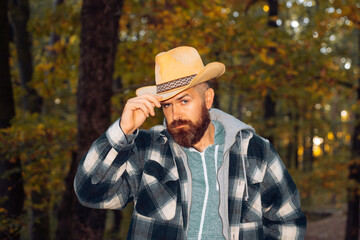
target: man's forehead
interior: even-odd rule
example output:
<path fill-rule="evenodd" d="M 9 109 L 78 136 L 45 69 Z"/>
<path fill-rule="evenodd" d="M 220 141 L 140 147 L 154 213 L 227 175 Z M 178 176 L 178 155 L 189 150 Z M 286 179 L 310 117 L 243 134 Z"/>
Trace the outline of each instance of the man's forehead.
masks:
<path fill-rule="evenodd" d="M 195 92 L 193 87 L 188 89 L 187 89 L 168 99 L 162 102 L 162 103 L 166 103 L 171 102 L 177 100 L 179 100 L 187 96 L 193 96 L 194 93 L 196 93 L 196 90 Z"/>

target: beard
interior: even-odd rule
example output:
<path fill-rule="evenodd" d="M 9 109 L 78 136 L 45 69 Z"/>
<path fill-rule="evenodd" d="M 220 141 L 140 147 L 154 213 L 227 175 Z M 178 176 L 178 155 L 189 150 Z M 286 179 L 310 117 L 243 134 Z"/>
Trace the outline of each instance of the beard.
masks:
<path fill-rule="evenodd" d="M 190 120 L 181 120 L 183 119 L 173 121 L 172 123 L 167 125 L 167 129 L 170 134 L 177 143 L 181 146 L 188 148 L 192 147 L 194 144 L 198 143 L 203 136 L 205 132 L 208 128 L 211 121 L 209 112 L 203 103 L 201 110 L 200 118 L 194 123 Z M 181 126 L 181 128 L 175 128 Z"/>

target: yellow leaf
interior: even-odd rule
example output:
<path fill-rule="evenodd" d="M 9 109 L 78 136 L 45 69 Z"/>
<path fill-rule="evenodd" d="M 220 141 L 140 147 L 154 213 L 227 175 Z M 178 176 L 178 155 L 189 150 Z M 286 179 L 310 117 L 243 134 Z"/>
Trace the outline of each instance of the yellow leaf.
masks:
<path fill-rule="evenodd" d="M 48 62 L 46 63 L 41 63 L 39 64 L 35 67 L 36 71 L 48 71 L 53 67 L 53 63 L 52 62 Z"/>
<path fill-rule="evenodd" d="M 75 35 L 72 35 L 69 40 L 69 44 L 73 45 L 78 39 L 79 38 Z"/>
<path fill-rule="evenodd" d="M 273 64 L 274 66 L 275 60 L 272 58 L 267 56 L 267 50 L 263 48 L 262 48 L 260 52 L 260 57 L 261 61 L 268 65 L 272 66 Z"/>

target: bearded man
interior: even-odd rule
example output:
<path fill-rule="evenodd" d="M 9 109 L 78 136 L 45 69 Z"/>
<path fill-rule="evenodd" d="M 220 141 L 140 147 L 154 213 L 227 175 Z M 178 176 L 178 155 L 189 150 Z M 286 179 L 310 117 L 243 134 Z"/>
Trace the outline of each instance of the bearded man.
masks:
<path fill-rule="evenodd" d="M 220 77 L 225 71 L 224 64 L 217 62 L 208 63 L 205 67 L 197 50 L 191 47 L 183 46 L 158 54 L 155 59 L 155 69 L 156 85 L 141 88 L 136 91 L 137 97 L 129 99 L 125 106 L 121 117 L 101 136 L 94 143 L 79 165 L 74 184 L 77 197 L 83 205 L 93 208 L 122 209 L 129 201 L 134 201 L 134 209 L 127 239 L 293 239 L 303 239 L 305 234 L 306 219 L 300 208 L 299 192 L 279 156 L 269 142 L 255 133 L 254 129 L 235 118 L 217 109 L 213 109 L 214 90 L 207 85 L 209 80 Z M 164 126 L 156 126 L 148 130 L 138 130 L 148 117 L 155 115 L 155 108 L 162 108 L 165 118 Z"/>

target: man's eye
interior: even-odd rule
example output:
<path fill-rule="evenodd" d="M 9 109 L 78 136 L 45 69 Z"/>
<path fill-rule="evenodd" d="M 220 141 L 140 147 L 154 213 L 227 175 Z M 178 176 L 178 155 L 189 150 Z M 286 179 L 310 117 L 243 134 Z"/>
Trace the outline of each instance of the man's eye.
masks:
<path fill-rule="evenodd" d="M 171 105 L 167 103 L 166 104 L 162 104 L 163 109 L 164 108 L 167 108 Z"/>
<path fill-rule="evenodd" d="M 181 101 L 183 105 L 184 104 L 188 103 L 188 100 L 183 100 Z"/>

